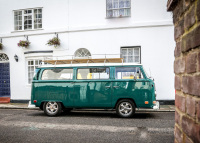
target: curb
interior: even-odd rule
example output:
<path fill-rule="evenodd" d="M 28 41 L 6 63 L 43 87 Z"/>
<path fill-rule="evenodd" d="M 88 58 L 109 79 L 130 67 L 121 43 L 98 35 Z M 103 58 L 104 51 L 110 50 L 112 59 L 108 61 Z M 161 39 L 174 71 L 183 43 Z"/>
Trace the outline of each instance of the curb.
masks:
<path fill-rule="evenodd" d="M 36 108 L 38 107 L 34 108 L 22 107 L 0 107 L 0 109 L 20 109 L 33 110 L 38 110 L 39 108 L 40 107 Z"/>

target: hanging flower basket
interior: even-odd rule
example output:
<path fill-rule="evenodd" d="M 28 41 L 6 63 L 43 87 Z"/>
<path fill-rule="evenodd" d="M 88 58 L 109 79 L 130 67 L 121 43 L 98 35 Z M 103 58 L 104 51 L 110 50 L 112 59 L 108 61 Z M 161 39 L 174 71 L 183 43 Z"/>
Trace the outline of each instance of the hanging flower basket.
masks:
<path fill-rule="evenodd" d="M 51 39 L 47 42 L 47 45 L 52 46 L 54 46 L 56 49 L 60 44 L 60 39 L 56 37 L 55 37 Z"/>
<path fill-rule="evenodd" d="M 3 45 L 4 44 L 0 43 L 0 50 L 4 49 L 3 48 Z"/>
<path fill-rule="evenodd" d="M 26 41 L 20 40 L 18 44 L 19 48 L 20 47 L 28 48 L 30 44 L 30 43 L 27 39 Z"/>

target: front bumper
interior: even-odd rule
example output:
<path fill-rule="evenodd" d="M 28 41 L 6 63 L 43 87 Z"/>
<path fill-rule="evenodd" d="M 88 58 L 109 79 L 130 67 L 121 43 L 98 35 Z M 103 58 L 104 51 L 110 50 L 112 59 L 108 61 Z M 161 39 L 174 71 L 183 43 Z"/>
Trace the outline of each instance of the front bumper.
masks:
<path fill-rule="evenodd" d="M 153 109 L 157 110 L 160 109 L 160 103 L 157 101 L 155 105 L 154 104 Z"/>

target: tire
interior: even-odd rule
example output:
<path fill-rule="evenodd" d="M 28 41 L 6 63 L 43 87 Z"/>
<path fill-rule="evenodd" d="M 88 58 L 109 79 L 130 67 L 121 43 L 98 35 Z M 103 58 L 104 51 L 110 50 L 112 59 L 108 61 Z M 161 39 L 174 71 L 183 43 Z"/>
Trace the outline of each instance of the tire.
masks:
<path fill-rule="evenodd" d="M 127 99 L 122 99 L 124 100 L 120 100 L 117 104 L 116 108 L 116 112 L 119 116 L 124 118 L 128 118 L 133 116 L 135 112 L 135 105 L 131 100 Z"/>
<path fill-rule="evenodd" d="M 43 106 L 44 113 L 49 116 L 57 116 L 62 112 L 62 108 L 61 103 L 52 101 L 48 102 L 45 102 Z"/>

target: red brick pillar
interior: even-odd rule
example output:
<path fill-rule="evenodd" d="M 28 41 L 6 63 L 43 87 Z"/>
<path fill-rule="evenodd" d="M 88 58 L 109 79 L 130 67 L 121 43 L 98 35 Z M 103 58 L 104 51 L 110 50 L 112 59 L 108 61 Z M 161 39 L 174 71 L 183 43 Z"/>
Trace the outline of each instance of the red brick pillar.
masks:
<path fill-rule="evenodd" d="M 175 83 L 176 94 L 175 97 L 175 104 L 176 108 L 175 115 L 175 130 L 174 134 L 176 143 L 200 143 L 200 0 L 169 0 L 167 5 L 168 11 L 172 11 L 173 15 L 173 19 L 175 30 L 174 38 L 176 42 L 176 45 L 174 53 L 175 59 L 174 63 Z"/>

